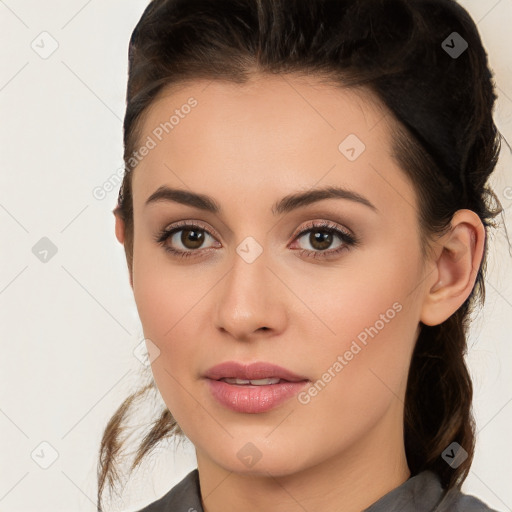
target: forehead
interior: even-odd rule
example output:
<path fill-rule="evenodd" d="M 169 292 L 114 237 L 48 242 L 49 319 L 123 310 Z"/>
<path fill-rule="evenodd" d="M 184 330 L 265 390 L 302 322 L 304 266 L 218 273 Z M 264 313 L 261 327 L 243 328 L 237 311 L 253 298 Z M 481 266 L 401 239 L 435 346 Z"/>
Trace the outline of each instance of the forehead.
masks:
<path fill-rule="evenodd" d="M 284 75 L 259 75 L 242 84 L 224 80 L 210 80 L 202 79 L 179 82 L 163 88 L 158 94 L 144 114 L 141 125 L 141 132 L 146 134 L 158 129 L 159 124 L 167 122 L 175 113 L 170 132 L 179 137 L 180 131 L 185 137 L 189 123 L 181 123 L 182 118 L 189 117 L 197 118 L 201 121 L 206 120 L 230 121 L 233 125 L 238 126 L 245 122 L 251 123 L 255 131 L 263 125 L 270 134 L 273 127 L 278 128 L 288 127 L 287 135 L 304 135 L 319 128 L 329 128 L 334 131 L 342 131 L 350 127 L 372 130 L 383 119 L 392 123 L 393 116 L 383 103 L 368 88 L 346 88 L 330 80 L 295 74 Z M 386 138 L 387 130 L 376 130 L 375 136 Z M 201 133 L 205 134 L 209 127 L 204 125 Z M 301 121 L 300 131 L 296 121 Z M 192 108 L 188 108 L 191 103 L 196 105 Z M 180 130 L 175 129 L 180 122 Z M 227 126 L 221 126 L 225 132 Z"/>
<path fill-rule="evenodd" d="M 163 90 L 145 113 L 138 143 L 141 148 L 145 143 L 151 148 L 138 164 L 133 177 L 134 205 L 147 197 L 162 184 L 172 184 L 187 188 L 200 186 L 203 192 L 224 187 L 226 193 L 251 188 L 253 192 L 275 186 L 276 196 L 288 193 L 293 183 L 309 188 L 322 179 L 322 185 L 343 183 L 368 190 L 377 185 L 383 198 L 412 193 L 410 185 L 391 155 L 391 132 L 394 120 L 392 114 L 367 90 L 349 89 L 303 76 L 277 75 L 259 77 L 243 84 L 217 80 L 199 80 L 175 84 Z M 383 179 L 394 185 L 385 190 Z M 350 146 L 354 147 L 357 159 L 351 160 L 348 156 L 355 156 Z"/>

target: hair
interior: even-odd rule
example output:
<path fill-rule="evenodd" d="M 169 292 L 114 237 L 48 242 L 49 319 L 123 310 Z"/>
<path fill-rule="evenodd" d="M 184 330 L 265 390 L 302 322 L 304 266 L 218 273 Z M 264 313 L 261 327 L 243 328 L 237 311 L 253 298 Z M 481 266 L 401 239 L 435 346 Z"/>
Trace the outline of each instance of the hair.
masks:
<path fill-rule="evenodd" d="M 410 363 L 404 408 L 404 445 L 411 476 L 428 469 L 438 474 L 443 488 L 461 487 L 472 463 L 475 441 L 475 424 L 472 411 L 473 386 L 465 361 L 468 326 L 476 302 L 484 303 L 488 226 L 496 227 L 492 219 L 504 211 L 499 199 L 486 183 L 498 161 L 502 141 L 492 116 L 496 97 L 492 76 L 477 28 L 468 13 L 454 0 L 227 0 L 151 0 L 133 31 L 129 45 L 129 65 L 124 133 L 125 172 L 115 213 L 125 222 L 124 246 L 129 272 L 132 277 L 133 243 L 132 157 L 140 142 L 142 125 L 149 108 L 166 87 L 201 79 L 222 80 L 242 85 L 254 77 L 281 74 L 308 76 L 375 97 L 390 114 L 392 124 L 392 154 L 413 184 L 418 198 L 418 217 L 422 254 L 429 254 L 429 240 L 448 231 L 455 211 L 469 208 L 479 216 L 485 228 L 484 254 L 471 294 L 457 311 L 438 326 L 422 325 Z M 126 444 L 120 439 L 129 411 L 155 387 L 154 381 L 127 397 L 109 421 L 101 441 L 98 466 L 98 507 L 106 484 L 113 488 L 118 480 L 118 462 Z M 130 472 L 165 438 L 185 436 L 169 410 L 164 406 L 137 448 Z M 466 460 L 454 470 L 440 456 L 452 442 L 457 442 L 469 454 Z M 457 31 L 469 46 L 458 58 L 448 54 L 442 44 Z"/>

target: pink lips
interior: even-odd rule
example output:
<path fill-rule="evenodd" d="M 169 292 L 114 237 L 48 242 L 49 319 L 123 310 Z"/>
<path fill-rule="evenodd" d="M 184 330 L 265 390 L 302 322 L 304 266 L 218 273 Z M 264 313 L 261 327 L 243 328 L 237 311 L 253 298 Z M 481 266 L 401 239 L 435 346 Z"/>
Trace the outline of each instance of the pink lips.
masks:
<path fill-rule="evenodd" d="M 242 413 L 261 413 L 273 409 L 299 392 L 309 383 L 308 379 L 274 364 L 264 362 L 244 365 L 233 361 L 229 361 L 210 368 L 205 375 L 211 395 L 222 405 L 231 410 Z M 255 380 L 269 378 L 278 378 L 282 379 L 278 384 L 256 385 L 247 384 L 243 385 L 231 384 L 219 379 L 234 378 L 249 380 Z"/>
<path fill-rule="evenodd" d="M 213 380 L 218 380 L 222 378 L 235 378 L 253 380 L 267 378 L 279 378 L 286 381 L 295 382 L 308 380 L 307 377 L 298 375 L 280 366 L 267 362 L 257 362 L 247 365 L 233 361 L 229 361 L 216 365 L 208 370 L 203 376 Z"/>

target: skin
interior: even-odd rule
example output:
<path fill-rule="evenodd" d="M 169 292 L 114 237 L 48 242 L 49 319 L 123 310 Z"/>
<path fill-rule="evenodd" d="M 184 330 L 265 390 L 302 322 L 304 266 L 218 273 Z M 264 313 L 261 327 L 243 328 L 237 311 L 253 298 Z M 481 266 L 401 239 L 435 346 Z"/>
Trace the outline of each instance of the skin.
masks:
<path fill-rule="evenodd" d="M 143 158 L 133 173 L 134 233 L 133 273 L 130 278 L 145 337 L 161 350 L 151 367 L 162 398 L 196 450 L 203 506 L 206 512 L 262 511 L 296 512 L 305 510 L 340 511 L 361 511 L 410 478 L 403 442 L 403 405 L 410 359 L 421 324 L 437 325 L 454 313 L 471 293 L 482 257 L 485 231 L 476 213 L 461 209 L 454 215 L 451 231 L 434 242 L 434 257 L 424 262 L 420 252 L 415 189 L 391 155 L 392 116 L 367 93 L 351 91 L 296 76 L 261 76 L 244 86 L 217 81 L 195 81 L 183 88 L 169 89 L 154 102 L 142 127 L 141 142 L 192 95 L 199 104 Z M 402 308 L 308 404 L 301 404 L 295 397 L 265 414 L 244 414 L 228 410 L 213 399 L 201 374 L 213 365 L 228 360 L 273 362 L 317 382 L 364 329 L 374 325 L 397 302 Z M 270 207 L 285 195 L 329 185 L 347 187 L 367 198 L 379 211 L 347 199 L 326 199 L 274 217 Z M 344 243 L 335 235 L 327 248 L 312 244 L 308 233 L 298 236 L 309 221 L 329 221 L 359 237 L 360 244 L 327 259 L 314 259 L 298 253 L 298 247 L 313 252 L 332 251 Z M 181 231 L 166 242 L 178 250 L 198 251 L 199 256 L 180 259 L 169 254 L 153 239 L 159 231 L 181 220 L 199 222 L 208 229 L 202 246 L 180 243 Z M 145 201 L 161 184 L 209 195 L 222 207 L 217 215 L 168 200 L 144 206 Z M 337 147 L 352 132 L 367 146 L 355 161 L 349 161 Z M 248 235 L 254 238 L 264 251 L 253 263 L 247 263 L 235 250 Z M 262 456 L 252 467 L 245 464 L 236 455 L 250 441 Z M 124 224 L 116 215 L 116 237 L 124 244 Z"/>

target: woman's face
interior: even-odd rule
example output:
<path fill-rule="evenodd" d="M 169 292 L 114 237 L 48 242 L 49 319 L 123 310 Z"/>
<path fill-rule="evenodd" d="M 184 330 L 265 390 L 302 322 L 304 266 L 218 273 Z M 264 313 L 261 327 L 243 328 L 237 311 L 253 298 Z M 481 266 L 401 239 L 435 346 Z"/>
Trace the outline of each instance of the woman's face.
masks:
<path fill-rule="evenodd" d="M 242 473 L 288 475 L 331 459 L 353 457 L 374 462 L 379 453 L 388 460 L 403 455 L 403 403 L 410 359 L 419 328 L 425 284 L 419 242 L 416 196 L 411 185 L 391 155 L 390 118 L 364 95 L 295 77 L 265 77 L 244 86 L 218 81 L 197 81 L 182 89 L 169 90 L 153 104 L 144 121 L 133 179 L 134 231 L 133 290 L 145 337 L 160 350 L 152 365 L 155 381 L 168 408 L 195 447 L 199 463 Z M 274 363 L 310 380 L 293 396 L 263 412 L 244 412 L 226 407 L 213 396 L 205 373 L 213 366 L 226 361 Z M 160 186 L 208 197 L 218 211 L 203 209 L 198 202 L 163 199 L 146 202 Z M 329 188 L 344 189 L 365 199 L 358 201 L 342 193 L 328 197 L 311 193 Z M 182 228 L 159 244 L 161 231 Z M 343 232 L 357 240 L 353 246 Z M 306 193 L 305 200 L 290 199 Z M 173 248 L 185 257 L 166 251 Z M 323 223 L 338 231 L 326 231 Z"/>

